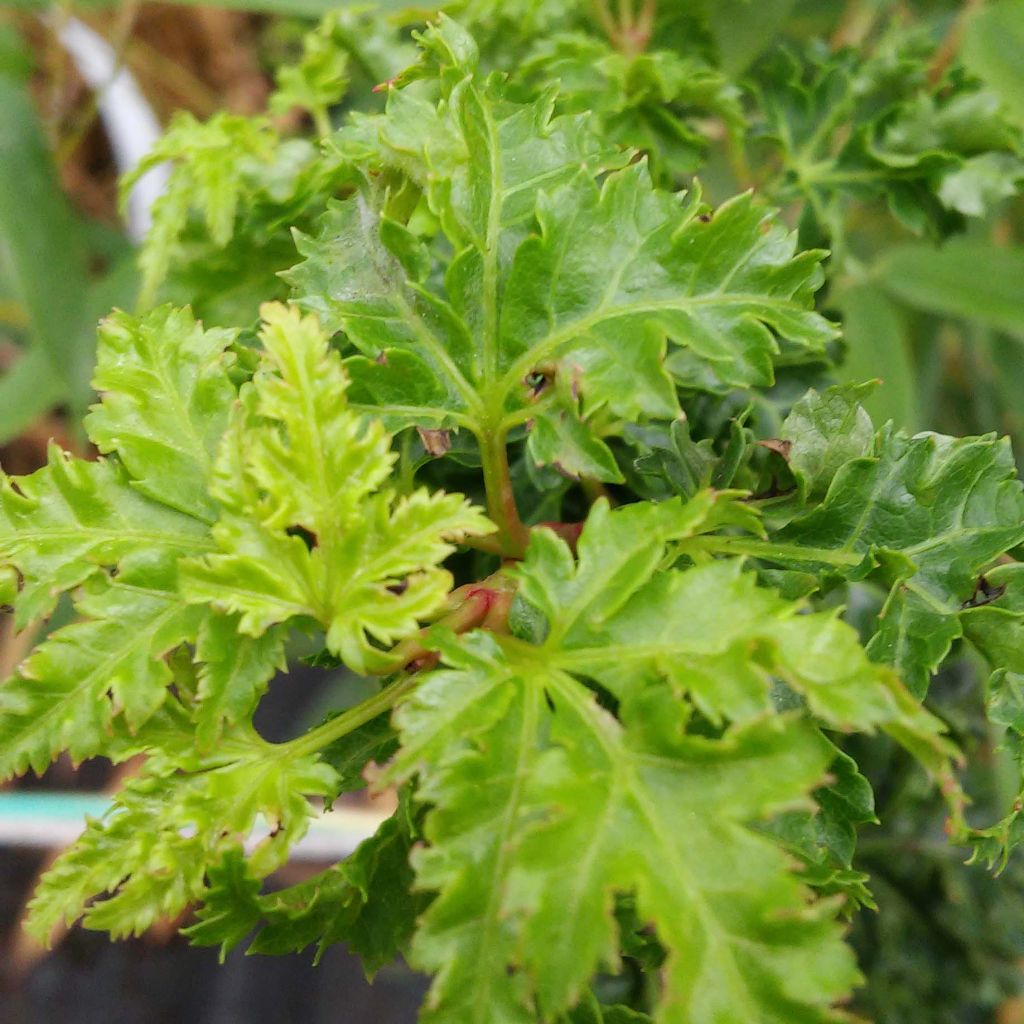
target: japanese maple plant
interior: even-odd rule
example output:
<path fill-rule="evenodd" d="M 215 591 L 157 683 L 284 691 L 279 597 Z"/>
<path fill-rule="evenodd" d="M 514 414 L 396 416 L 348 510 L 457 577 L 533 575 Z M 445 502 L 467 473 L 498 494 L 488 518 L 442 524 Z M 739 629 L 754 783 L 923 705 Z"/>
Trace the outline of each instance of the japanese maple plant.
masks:
<path fill-rule="evenodd" d="M 272 954 L 344 941 L 372 971 L 400 955 L 433 978 L 422 1020 L 460 1024 L 657 1021 L 696 1024 L 839 1022 L 860 974 L 844 932 L 871 899 L 870 880 L 853 862 L 857 834 L 876 820 L 870 784 L 851 755 L 881 741 L 906 752 L 945 800 L 949 839 L 998 862 L 1020 837 L 1019 800 L 998 824 L 970 821 L 959 782 L 961 757 L 945 723 L 922 703 L 950 650 L 968 644 L 991 664 L 996 721 L 1020 728 L 1024 574 L 1010 552 L 1024 540 L 1024 502 L 1008 443 L 991 436 L 958 439 L 873 423 L 861 404 L 878 382 L 811 388 L 836 354 L 840 327 L 814 307 L 827 252 L 807 249 L 757 192 L 708 206 L 695 180 L 679 192 L 656 138 L 626 139 L 607 112 L 576 109 L 545 82 L 485 71 L 472 33 L 444 17 L 418 35 L 419 59 L 383 86 L 388 98 L 333 129 L 315 92 L 333 72 L 323 31 L 284 90 L 304 85 L 322 140 L 281 139 L 268 119 L 178 120 L 151 160 L 181 159 L 143 254 L 147 311 L 113 314 L 100 325 L 94 404 L 84 428 L 100 455 L 87 461 L 53 448 L 46 468 L 1 482 L 0 591 L 24 630 L 71 600 L 76 620 L 47 634 L 0 692 L 0 773 L 42 772 L 58 756 L 140 761 L 109 808 L 47 871 L 30 906 L 29 929 L 41 939 L 71 921 L 124 937 L 191 908 L 191 941 Z M 380 680 L 372 695 L 285 742 L 268 742 L 252 725 L 254 710 L 300 634 L 317 664 Z M 397 811 L 350 857 L 291 888 L 266 884 L 322 807 L 368 784 L 397 790 Z M 222 281 L 211 253 L 268 285 L 257 319 Z M 836 239 L 845 194 L 835 192 L 817 233 Z M 720 113 L 737 101 L 717 85 Z"/>

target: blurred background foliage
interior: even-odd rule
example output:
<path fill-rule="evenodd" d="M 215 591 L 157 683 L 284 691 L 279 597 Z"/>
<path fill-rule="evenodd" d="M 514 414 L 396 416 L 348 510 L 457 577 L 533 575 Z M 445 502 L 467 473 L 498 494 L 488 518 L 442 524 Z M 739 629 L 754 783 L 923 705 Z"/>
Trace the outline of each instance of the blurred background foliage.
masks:
<path fill-rule="evenodd" d="M 410 33 L 439 8 L 462 20 L 480 39 L 483 60 L 524 93 L 547 89 L 560 112 L 591 112 L 612 140 L 647 153 L 655 177 L 668 189 L 700 185 L 713 205 L 746 188 L 781 210 L 805 246 L 830 250 L 818 306 L 844 324 L 831 366 L 785 374 L 751 414 L 764 437 L 803 388 L 826 378 L 884 381 L 867 403 L 876 421 L 957 434 L 1008 433 L 1020 459 L 1024 444 L 1024 0 L 453 0 L 449 3 L 330 3 L 325 0 L 231 0 L 217 8 L 99 0 L 57 5 L 17 0 L 0 13 L 0 462 L 8 472 L 26 472 L 38 465 L 47 438 L 81 451 L 78 422 L 89 401 L 96 320 L 114 306 L 146 306 L 161 298 L 191 303 L 209 323 L 252 323 L 259 301 L 286 294 L 277 272 L 296 262 L 290 226 L 308 230 L 330 196 L 345 190 L 344 158 L 333 141 L 334 127 L 382 106 L 381 84 L 413 59 Z M 1024 866 L 1012 859 L 999 881 L 942 841 L 940 808 L 903 760 L 880 741 L 856 754 L 869 769 L 883 826 L 865 829 L 858 855 L 882 913 L 861 912 L 852 926 L 868 981 L 856 1008 L 883 1024 L 1009 1024 L 1024 1021 Z M 154 227 L 140 251 L 118 201 L 118 160 L 100 88 L 92 88 L 62 42 L 69 24 L 84 24 L 109 45 L 116 66 L 128 69 L 167 133 L 131 179 L 155 165 L 173 168 L 153 211 Z M 984 721 L 984 679 L 967 652 L 935 686 L 933 702 L 979 767 L 969 782 L 979 820 L 997 818 L 1017 771 Z M 720 410 L 693 409 L 690 418 L 714 429 L 751 398 L 704 380 L 723 396 Z M 0 668 L 17 661 L 19 640 L 6 634 Z"/>

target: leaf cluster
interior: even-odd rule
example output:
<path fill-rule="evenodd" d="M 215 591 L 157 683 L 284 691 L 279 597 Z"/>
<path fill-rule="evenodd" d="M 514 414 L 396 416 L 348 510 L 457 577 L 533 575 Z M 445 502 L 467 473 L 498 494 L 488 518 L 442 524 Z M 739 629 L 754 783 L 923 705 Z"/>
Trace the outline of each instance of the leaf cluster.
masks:
<path fill-rule="evenodd" d="M 688 15 L 586 20 L 581 4 L 460 4 L 468 28 L 443 15 L 417 35 L 418 59 L 391 72 L 385 98 L 329 123 L 356 60 L 348 16 L 329 18 L 280 82 L 274 109 L 306 108 L 322 137 L 317 146 L 261 119 L 177 120 L 152 159 L 178 162 L 142 256 L 148 296 L 188 294 L 196 309 L 170 303 L 103 321 L 87 433 L 101 456 L 86 462 L 53 448 L 47 467 L 0 484 L 0 594 L 25 629 L 70 601 L 76 620 L 45 637 L 0 691 L 0 775 L 42 771 L 57 757 L 142 758 L 142 768 L 43 879 L 32 908 L 36 935 L 73 920 L 123 936 L 196 906 L 191 941 L 272 954 L 345 941 L 374 971 L 400 953 L 433 976 L 424 1021 L 836 1022 L 861 976 L 843 921 L 877 906 L 894 931 L 857 931 L 861 959 L 886 991 L 880 952 L 896 946 L 906 869 L 869 842 L 931 843 L 936 820 L 979 860 L 1004 866 L 1024 834 L 1019 797 L 1005 807 L 961 766 L 976 745 L 943 682 L 965 657 L 982 667 L 987 728 L 1019 764 L 1024 736 L 1024 582 L 1014 555 L 1024 541 L 1024 496 L 1006 439 L 909 433 L 867 411 L 876 382 L 827 385 L 840 330 L 820 299 L 838 260 L 800 240 L 855 246 L 850 212 L 874 202 L 914 229 L 950 232 L 1003 194 L 985 183 L 1018 165 L 1018 129 L 978 80 L 954 68 L 935 95 L 924 90 L 927 56 L 914 38 L 891 39 L 868 60 L 796 49 L 735 68 L 715 38 L 712 7 Z M 288 741 L 271 744 L 252 727 L 254 709 L 300 634 L 323 650 L 313 660 L 381 680 L 369 698 Z M 318 811 L 366 779 L 399 789 L 398 809 L 351 858 L 287 889 L 271 879 Z M 754 193 L 709 204 L 697 184 L 670 192 L 711 149 L 714 122 L 743 164 L 743 133 L 780 162 L 768 194 L 803 211 L 798 231 Z M 378 19 L 363 46 L 377 56 L 405 52 Z M 969 883 L 961 868 L 929 877 L 938 893 Z M 987 821 L 969 817 L 962 785 L 974 789 Z M 905 785 L 919 800 L 911 816 L 894 796 Z M 992 963 L 1011 954 L 993 939 Z"/>

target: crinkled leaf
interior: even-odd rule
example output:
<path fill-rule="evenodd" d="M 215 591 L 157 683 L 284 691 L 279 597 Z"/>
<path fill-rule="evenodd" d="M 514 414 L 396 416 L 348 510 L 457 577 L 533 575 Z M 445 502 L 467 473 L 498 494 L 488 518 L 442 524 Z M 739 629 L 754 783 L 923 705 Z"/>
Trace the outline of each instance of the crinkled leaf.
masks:
<path fill-rule="evenodd" d="M 775 844 L 742 824 L 805 799 L 828 764 L 828 746 L 813 728 L 790 719 L 766 720 L 715 740 L 683 736 L 684 709 L 656 684 L 647 695 L 648 713 L 657 708 L 657 719 L 616 721 L 576 680 L 538 659 L 508 659 L 482 635 L 469 647 L 445 646 L 452 668 L 429 676 L 397 716 L 403 744 L 394 773 L 420 777 L 420 797 L 433 805 L 424 829 L 428 845 L 414 855 L 418 884 L 441 892 L 424 915 L 412 946 L 413 963 L 439 973 L 425 1006 L 424 1020 L 530 1022 L 537 1019 L 529 991 L 546 1017 L 576 1002 L 593 972 L 616 959 L 613 893 L 634 890 L 640 911 L 669 951 L 657 1019 L 701 1022 L 728 1019 L 831 1021 L 828 1007 L 857 977 L 826 903 L 813 907 Z M 487 801 L 479 800 L 478 779 L 492 779 Z"/>
<path fill-rule="evenodd" d="M 266 120 L 224 113 L 215 114 L 209 121 L 200 124 L 191 113 L 179 111 L 158 143 L 120 182 L 121 194 L 126 197 L 137 181 L 152 168 L 170 160 L 174 165 L 169 182 L 153 205 L 152 226 L 147 234 L 140 258 L 144 281 L 144 293 L 151 294 L 164 278 L 178 251 L 192 209 L 201 213 L 211 237 L 221 247 L 230 239 L 239 202 L 245 190 L 250 161 L 269 160 L 272 144 L 272 133 Z"/>
<path fill-rule="evenodd" d="M 212 612 L 200 624 L 196 646 L 196 659 L 201 662 L 197 695 L 198 705 L 195 716 L 197 745 L 204 750 L 210 750 L 219 740 L 224 725 L 244 723 L 250 720 L 257 704 L 273 676 L 286 668 L 284 653 L 284 637 L 281 630 L 272 628 L 258 638 L 239 633 L 237 616 L 220 615 Z"/>
<path fill-rule="evenodd" d="M 379 420 L 368 420 L 347 408 L 345 397 L 348 382 L 340 360 L 316 322 L 282 306 L 264 306 L 264 365 L 236 407 L 235 421 L 222 447 L 214 493 L 227 510 L 213 530 L 222 553 L 185 563 L 182 586 L 188 598 L 240 616 L 239 630 L 256 638 L 272 625 L 297 618 L 318 621 L 326 631 L 327 647 L 357 670 L 382 659 L 371 638 L 388 645 L 413 632 L 440 607 L 451 587 L 451 575 L 438 566 L 464 535 L 489 533 L 494 527 L 461 496 L 418 490 L 400 499 L 383 487 L 394 461 L 389 437 Z"/>
<path fill-rule="evenodd" d="M 653 676 L 663 678 L 713 720 L 748 721 L 769 711 L 772 679 L 781 679 L 804 697 L 813 713 L 839 728 L 906 727 L 940 750 L 938 722 L 914 708 L 892 671 L 869 662 L 854 631 L 832 612 L 811 612 L 758 583 L 738 559 L 722 559 L 685 570 L 654 572 L 664 556 L 666 539 L 699 533 L 692 525 L 685 533 L 668 518 L 674 502 L 658 506 L 640 505 L 610 513 L 602 503 L 595 506 L 579 540 L 577 564 L 563 541 L 550 532 L 536 535 L 519 572 L 523 596 L 546 614 L 549 629 L 543 647 L 553 665 L 595 678 L 624 701 L 645 689 Z M 677 522 L 694 517 L 693 502 L 674 512 Z"/>
<path fill-rule="evenodd" d="M 375 404 L 396 425 L 463 425 L 480 434 L 501 414 L 503 425 L 532 419 L 541 436 L 531 444 L 545 460 L 614 479 L 608 456 L 581 440 L 583 425 L 604 409 L 614 416 L 673 416 L 678 409 L 665 363 L 666 341 L 689 349 L 717 380 L 738 385 L 771 382 L 776 361 L 819 357 L 835 329 L 810 307 L 821 277 L 819 252 L 796 254 L 795 239 L 747 194 L 725 204 L 712 216 L 705 213 L 695 192 L 685 202 L 654 189 L 643 161 L 600 178 L 603 170 L 623 161 L 600 146 L 582 116 L 551 116 L 551 97 L 520 105 L 504 96 L 500 82 L 476 75 L 474 48 L 448 20 L 424 34 L 425 59 L 415 76 L 439 75 L 442 100 L 436 105 L 399 87 L 390 90 L 387 113 L 342 130 L 333 141 L 343 158 L 399 176 L 405 189 L 385 191 L 374 176 L 353 197 L 333 206 L 316 238 L 298 238 L 305 261 L 288 273 L 297 299 L 362 352 L 351 364 L 360 403 Z M 403 204 L 410 183 L 421 191 L 437 228 L 422 238 L 411 229 L 417 221 Z M 569 385 L 579 395 L 582 420 L 542 408 Z M 536 376 L 560 383 L 537 398 Z M 627 368 L 635 387 L 620 386 Z"/>
<path fill-rule="evenodd" d="M 416 918 L 427 903 L 423 895 L 411 892 L 413 877 L 409 861 L 412 839 L 401 809 L 344 861 L 299 884 L 261 896 L 258 885 L 247 873 L 244 858 L 231 850 L 220 865 L 210 872 L 211 884 L 202 894 L 203 904 L 197 915 L 198 923 L 184 931 L 195 945 L 221 945 L 221 957 L 255 930 L 248 952 L 275 955 L 301 951 L 315 943 L 317 962 L 329 945 L 343 942 L 361 957 L 365 968 L 370 974 L 392 962 L 408 942 Z"/>
<path fill-rule="evenodd" d="M 75 606 L 85 619 L 57 630 L 26 659 L 14 677 L 0 687 L 0 778 L 22 773 L 31 768 L 40 774 L 61 751 L 67 750 L 76 762 L 107 751 L 111 719 L 120 712 L 131 729 L 143 724 L 163 702 L 173 675 L 163 656 L 184 642 L 194 640 L 201 610 L 185 605 L 174 591 L 174 570 L 165 563 L 138 565 L 111 582 L 103 578 L 93 581 Z"/>
<path fill-rule="evenodd" d="M 895 664 L 916 696 L 925 694 L 929 678 L 961 632 L 960 616 L 963 605 L 971 599 L 983 571 L 1004 552 L 1024 540 L 1024 499 L 1008 443 L 991 437 L 956 439 L 930 433 L 908 438 L 887 428 L 880 433 L 872 454 L 849 461 L 838 471 L 822 504 L 793 520 L 772 538 L 779 542 L 777 562 L 792 560 L 857 579 L 876 565 L 876 576 L 891 590 L 868 649 L 874 659 Z"/>
<path fill-rule="evenodd" d="M 116 462 L 76 460 L 51 445 L 48 465 L 29 476 L 0 479 L 0 563 L 16 568 L 23 582 L 16 601 L 17 625 L 22 626 L 52 611 L 59 594 L 78 585 L 102 567 L 113 568 L 129 559 L 148 558 L 151 553 L 163 551 L 183 554 L 210 547 L 208 528 L 197 520 L 151 501 L 130 485 L 129 477 Z"/>
<path fill-rule="evenodd" d="M 788 443 L 786 460 L 803 493 L 810 497 L 823 496 L 836 473 L 844 463 L 870 453 L 874 439 L 874 429 L 871 419 L 860 403 L 875 389 L 876 381 L 866 383 L 833 386 L 820 395 L 812 389 L 796 403 L 783 423 L 781 433 L 783 441 Z"/>
<path fill-rule="evenodd" d="M 342 99 L 348 84 L 348 54 L 344 47 L 344 38 L 338 31 L 337 15 L 332 13 L 326 16 L 317 28 L 306 35 L 303 41 L 303 52 L 297 64 L 280 66 L 276 75 L 277 90 L 269 99 L 269 111 L 274 114 L 287 114 L 294 106 L 308 111 L 321 121 L 325 120 L 328 109 Z"/>
<path fill-rule="evenodd" d="M 313 810 L 309 797 L 328 795 L 335 784 L 332 769 L 310 757 L 267 758 L 265 746 L 253 733 L 239 732 L 208 760 L 196 759 L 183 771 L 172 773 L 173 766 L 152 768 L 126 784 L 104 817 L 90 821 L 83 836 L 56 860 L 44 877 L 30 906 L 29 929 L 45 942 L 56 925 L 83 917 L 86 926 L 110 932 L 115 937 L 141 934 L 159 917 L 173 917 L 202 893 L 206 869 L 248 836 L 261 818 L 272 830 L 248 858 L 251 872 L 262 878 L 283 863 L 291 846 L 304 835 Z"/>
<path fill-rule="evenodd" d="M 139 319 L 119 311 L 106 320 L 100 327 L 97 370 L 93 383 L 103 399 L 86 418 L 86 428 L 91 439 L 103 453 L 117 452 L 139 490 L 162 503 L 209 522 L 216 518 L 217 507 L 208 493 L 214 455 L 226 427 L 236 391 L 227 373 L 231 357 L 225 352 L 238 332 L 219 329 L 204 331 L 188 311 L 164 306 Z"/>

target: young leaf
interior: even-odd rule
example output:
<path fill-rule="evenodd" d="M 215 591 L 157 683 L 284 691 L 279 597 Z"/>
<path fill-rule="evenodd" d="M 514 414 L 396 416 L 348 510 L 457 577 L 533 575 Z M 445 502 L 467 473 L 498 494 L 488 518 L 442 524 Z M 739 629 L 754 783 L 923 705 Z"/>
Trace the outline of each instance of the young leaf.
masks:
<path fill-rule="evenodd" d="M 152 209 L 153 224 L 146 238 L 140 258 L 143 275 L 143 294 L 152 297 L 177 253 L 192 209 L 200 211 L 213 240 L 222 247 L 230 238 L 240 198 L 246 187 L 246 178 L 250 162 L 268 160 L 271 151 L 272 133 L 266 120 L 223 113 L 216 114 L 207 123 L 200 123 L 188 112 L 178 112 L 157 145 L 120 181 L 121 196 L 126 197 L 139 179 L 151 169 L 167 161 L 175 162 L 171 179 Z"/>
<path fill-rule="evenodd" d="M 218 508 L 208 492 L 214 456 L 237 392 L 228 375 L 230 357 L 226 352 L 238 332 L 214 329 L 205 332 L 188 311 L 165 306 L 137 319 L 119 311 L 100 326 L 97 370 L 93 383 L 103 399 L 86 418 L 85 425 L 91 439 L 103 453 L 116 452 L 134 479 L 134 487 L 158 501 L 208 522 L 216 518 Z"/>
<path fill-rule="evenodd" d="M 45 942 L 56 925 L 84 917 L 85 926 L 107 931 L 116 937 L 143 933 L 156 918 L 175 916 L 202 891 L 206 869 L 250 834 L 260 815 L 269 822 L 272 832 L 249 857 L 250 868 L 260 879 L 283 863 L 292 844 L 303 836 L 313 811 L 308 797 L 328 795 L 335 784 L 332 770 L 312 758 L 268 759 L 265 744 L 252 732 L 237 732 L 213 756 L 186 760 L 186 772 L 173 772 L 174 765 L 156 765 L 128 783 L 103 818 L 90 821 L 82 837 L 56 860 L 44 877 L 30 906 L 29 928 L 36 937 Z"/>
<path fill-rule="evenodd" d="M 131 485 L 129 477 L 116 462 L 76 460 L 51 445 L 48 465 L 29 476 L 16 478 L 0 477 L 0 563 L 17 568 L 23 583 L 16 601 L 16 622 L 19 628 L 51 612 L 60 593 L 74 588 L 102 568 L 114 568 L 129 560 L 146 560 L 156 552 L 191 553 L 211 547 L 207 526 L 191 517 L 151 501 Z"/>
<path fill-rule="evenodd" d="M 388 645 L 410 634 L 441 607 L 451 586 L 451 575 L 438 566 L 463 536 L 491 532 L 491 524 L 459 495 L 416 492 L 400 499 L 382 487 L 394 461 L 389 438 L 380 421 L 367 420 L 346 407 L 347 376 L 314 318 L 271 304 L 263 309 L 264 368 L 245 389 L 221 452 L 213 493 L 227 510 L 213 530 L 222 552 L 184 563 L 182 587 L 187 599 L 240 615 L 239 630 L 256 638 L 272 625 L 297 618 L 321 623 L 329 649 L 357 671 L 387 663 L 370 638 Z"/>

